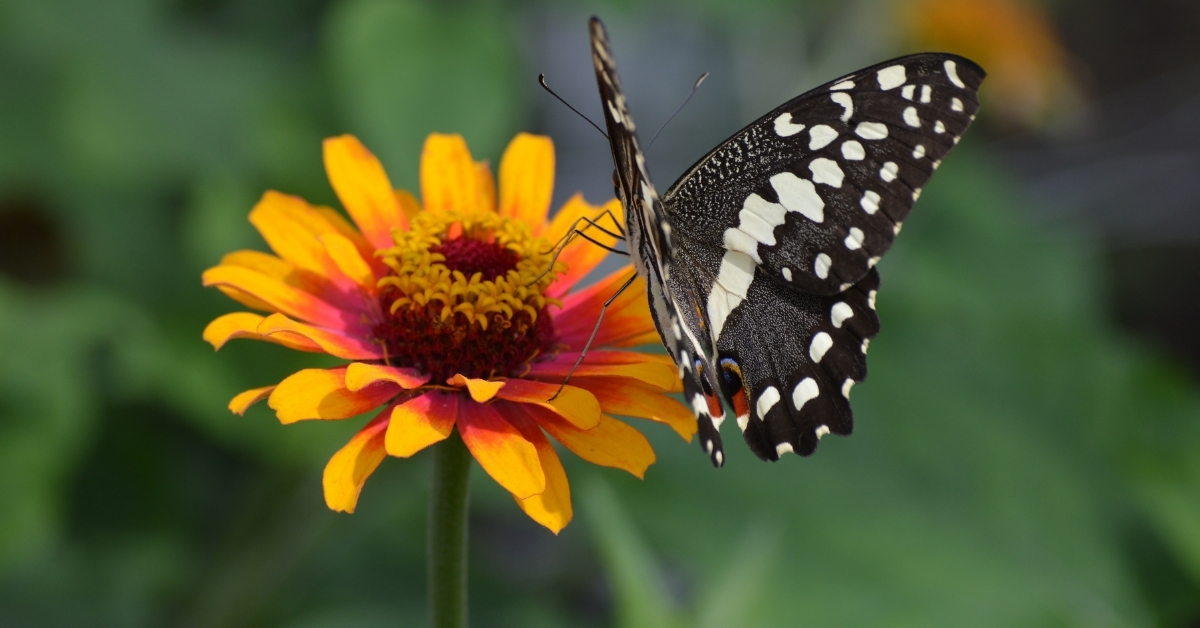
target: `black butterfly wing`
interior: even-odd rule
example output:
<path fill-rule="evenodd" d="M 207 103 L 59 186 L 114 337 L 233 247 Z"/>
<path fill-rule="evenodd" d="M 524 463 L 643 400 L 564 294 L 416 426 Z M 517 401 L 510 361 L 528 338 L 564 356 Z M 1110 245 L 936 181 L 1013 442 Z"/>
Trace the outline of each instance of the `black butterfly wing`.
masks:
<path fill-rule="evenodd" d="M 675 246 L 673 242 L 672 227 L 650 178 L 636 135 L 636 127 L 628 110 L 604 27 L 596 17 L 589 23 L 593 61 L 614 162 L 614 187 L 626 210 L 626 231 L 627 247 L 639 274 L 646 278 L 651 314 L 664 345 L 681 370 L 685 398 L 697 415 L 701 442 L 717 467 L 723 465 L 724 457 L 717 428 L 725 416 L 711 364 L 715 355 L 712 338 L 705 330 L 700 295 L 694 292 L 691 285 L 673 280 Z"/>
<path fill-rule="evenodd" d="M 919 192 L 978 112 L 977 90 L 985 75 L 981 68 L 963 57 L 927 52 L 884 62 L 811 90 L 763 116 L 706 155 L 670 188 L 662 200 L 673 226 L 693 242 L 744 252 L 778 280 L 814 294 L 835 294 L 858 282 L 890 247 Z"/>
<path fill-rule="evenodd" d="M 921 54 L 885 62 L 817 88 L 768 113 L 705 156 L 669 190 L 663 202 L 675 233 L 675 264 L 690 269 L 687 277 L 673 277 L 668 283 L 687 283 L 702 296 L 707 330 L 715 344 L 720 396 L 731 404 L 748 445 L 760 458 L 773 460 L 789 451 L 808 456 L 825 433 L 849 434 L 853 427 L 849 389 L 866 377 L 866 347 L 880 327 L 873 307 L 879 279 L 873 266 L 889 247 L 923 186 L 979 110 L 976 93 L 984 72 L 970 61 L 953 55 Z"/>

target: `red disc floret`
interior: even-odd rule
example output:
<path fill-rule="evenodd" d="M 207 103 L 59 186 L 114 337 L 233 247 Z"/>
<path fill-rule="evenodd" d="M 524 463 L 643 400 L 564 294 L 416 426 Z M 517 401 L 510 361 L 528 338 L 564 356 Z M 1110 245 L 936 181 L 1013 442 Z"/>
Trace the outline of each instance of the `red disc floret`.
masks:
<path fill-rule="evenodd" d="M 483 281 L 490 281 L 516 268 L 518 257 L 516 253 L 495 242 L 487 242 L 467 237 L 460 237 L 444 241 L 441 245 L 429 248 L 431 253 L 439 253 L 445 256 L 444 265 L 452 271 L 459 271 L 469 278 L 477 272 L 481 272 Z"/>

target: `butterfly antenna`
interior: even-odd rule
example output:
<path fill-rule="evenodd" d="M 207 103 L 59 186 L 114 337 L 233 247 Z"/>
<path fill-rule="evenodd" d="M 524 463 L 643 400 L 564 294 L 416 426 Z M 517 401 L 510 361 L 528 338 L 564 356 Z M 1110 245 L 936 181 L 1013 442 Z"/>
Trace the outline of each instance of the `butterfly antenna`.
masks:
<path fill-rule="evenodd" d="M 705 72 L 697 79 L 689 94 L 677 109 L 659 128 L 654 135 L 647 146 L 647 151 L 652 146 L 655 140 L 662 131 L 677 114 L 685 107 L 696 92 L 704 80 L 709 76 L 709 72 Z"/>
<path fill-rule="evenodd" d="M 594 122 L 588 117 L 581 113 L 553 91 L 546 83 L 544 73 L 539 74 L 538 80 L 541 86 L 548 92 L 562 103 L 590 124 L 608 140 L 608 135 Z"/>

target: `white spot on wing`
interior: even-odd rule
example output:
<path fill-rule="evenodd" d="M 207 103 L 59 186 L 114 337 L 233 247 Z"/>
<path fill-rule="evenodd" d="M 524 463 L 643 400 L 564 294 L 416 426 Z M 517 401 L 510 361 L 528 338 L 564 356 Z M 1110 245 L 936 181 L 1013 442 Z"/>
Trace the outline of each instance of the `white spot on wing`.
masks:
<path fill-rule="evenodd" d="M 756 265 L 749 255 L 736 251 L 727 251 L 723 257 L 716 281 L 712 284 L 707 302 L 707 313 L 713 329 L 713 337 L 718 337 L 728 316 L 745 298 L 749 287 L 753 280 Z"/>
<path fill-rule="evenodd" d="M 903 110 L 903 119 L 907 125 L 916 128 L 920 126 L 921 122 L 916 111 L 915 107 L 909 106 Z"/>
<path fill-rule="evenodd" d="M 873 290 L 868 293 L 868 304 L 871 309 L 874 310 L 876 309 L 876 297 L 877 291 Z"/>
<path fill-rule="evenodd" d="M 827 279 L 831 264 L 831 259 L 826 253 L 821 253 L 817 255 L 814 264 L 814 273 L 821 279 Z"/>
<path fill-rule="evenodd" d="M 797 134 L 805 128 L 804 124 L 792 123 L 792 115 L 789 111 L 778 116 L 774 121 L 774 129 L 779 136 L 786 137 Z"/>
<path fill-rule="evenodd" d="M 736 416 L 736 421 L 739 427 L 740 431 L 745 432 L 748 426 L 749 422 L 749 413 L 745 414 Z"/>
<path fill-rule="evenodd" d="M 952 60 L 946 60 L 944 63 L 944 68 L 948 78 L 956 87 L 965 88 L 965 85 L 959 77 L 957 73 L 956 62 Z"/>
<path fill-rule="evenodd" d="M 770 181 L 779 198 L 782 205 L 789 211 L 797 212 L 814 222 L 821 223 L 823 219 L 824 201 L 817 193 L 813 182 L 801 178 L 790 172 L 784 172 L 771 177 Z"/>
<path fill-rule="evenodd" d="M 724 235 L 724 245 L 726 249 L 740 251 L 750 255 L 758 264 L 763 262 L 757 251 L 759 242 L 769 246 L 775 245 L 774 229 L 785 221 L 786 209 L 781 205 L 768 202 L 753 192 L 746 200 L 743 208 L 739 214 L 739 226 L 727 229 Z"/>
<path fill-rule="evenodd" d="M 868 258 L 867 264 L 868 268 L 873 268 L 882 258 L 878 256 Z"/>
<path fill-rule="evenodd" d="M 793 448 L 791 444 L 787 442 L 783 442 L 776 445 L 776 450 L 777 456 L 781 456 L 786 453 L 792 453 L 794 452 Z"/>
<path fill-rule="evenodd" d="M 862 230 L 856 227 L 852 227 L 844 241 L 845 246 L 850 250 L 856 250 L 862 247 L 865 235 Z"/>
<path fill-rule="evenodd" d="M 816 150 L 823 148 L 833 142 L 838 136 L 838 132 L 826 125 L 816 125 L 809 130 L 810 136 L 809 149 Z"/>
<path fill-rule="evenodd" d="M 964 106 L 962 101 L 959 98 L 955 97 L 951 99 L 951 108 L 953 111 L 960 112 L 964 111 Z"/>
<path fill-rule="evenodd" d="M 925 156 L 926 148 L 922 145 L 918 144 L 913 150 L 912 155 L 914 159 L 920 159 Z"/>
<path fill-rule="evenodd" d="M 871 339 L 864 339 L 861 346 L 861 352 L 865 355 L 867 352 L 870 340 Z"/>
<path fill-rule="evenodd" d="M 819 396 L 819 388 L 814 379 L 810 377 L 806 377 L 795 386 L 792 395 L 793 406 L 799 411 L 804 405 L 808 401 Z"/>
<path fill-rule="evenodd" d="M 725 231 L 724 236 L 723 245 L 726 250 L 743 252 L 748 255 L 757 263 L 762 263 L 762 259 L 758 252 L 758 247 L 759 241 L 754 237 L 738 228 L 730 228 Z"/>
<path fill-rule="evenodd" d="M 908 100 L 912 100 L 914 95 L 915 85 L 905 85 L 901 91 L 902 97 Z"/>
<path fill-rule="evenodd" d="M 853 89 L 855 87 L 855 83 L 851 80 L 845 80 L 831 86 L 830 89 L 832 91 Z"/>
<path fill-rule="evenodd" d="M 906 81 L 906 71 L 904 65 L 893 65 L 878 71 L 876 76 L 882 90 L 889 90 L 904 84 Z"/>
<path fill-rule="evenodd" d="M 715 457 L 718 466 L 724 465 L 723 464 L 723 452 L 720 451 L 716 452 Z"/>
<path fill-rule="evenodd" d="M 854 109 L 853 100 L 850 94 L 843 92 L 834 92 L 830 97 L 833 102 L 843 107 L 844 111 L 840 118 L 841 122 L 846 122 L 852 117 Z"/>
<path fill-rule="evenodd" d="M 927 85 L 923 85 L 920 98 L 920 102 L 927 104 L 931 102 L 931 86 Z"/>
<path fill-rule="evenodd" d="M 708 415 L 707 404 L 701 393 L 696 393 L 693 397 L 691 403 L 694 414 L 698 417 Z"/>
<path fill-rule="evenodd" d="M 865 158 L 865 151 L 861 143 L 855 140 L 848 140 L 842 144 L 841 149 L 842 154 L 845 159 L 853 161 L 861 160 Z"/>
<path fill-rule="evenodd" d="M 828 426 L 823 424 L 816 428 L 815 434 L 819 441 L 823 436 L 829 434 L 831 432 Z"/>
<path fill-rule="evenodd" d="M 844 382 L 842 388 L 842 393 L 845 398 L 849 399 L 850 390 L 856 382 L 854 380 L 847 378 Z"/>
<path fill-rule="evenodd" d="M 942 121 L 939 120 L 934 123 L 934 129 L 935 133 L 941 134 L 945 132 L 945 127 Z"/>
<path fill-rule="evenodd" d="M 792 274 L 791 269 L 787 267 L 782 267 L 781 272 L 785 279 L 790 282 L 792 281 Z"/>
<path fill-rule="evenodd" d="M 825 158 L 817 158 L 810 163 L 809 168 L 812 174 L 813 182 L 824 184 L 837 188 L 841 187 L 844 177 L 844 173 L 835 161 Z"/>
<path fill-rule="evenodd" d="M 894 181 L 897 177 L 898 171 L 898 165 L 894 162 L 889 161 L 884 163 L 884 164 L 880 170 L 880 177 L 886 182 Z"/>
<path fill-rule="evenodd" d="M 809 350 L 809 354 L 813 361 L 819 363 L 826 353 L 833 346 L 833 341 L 830 335 L 825 332 L 820 332 L 812 338 Z"/>
<path fill-rule="evenodd" d="M 873 214 L 879 210 L 881 198 L 879 194 L 869 190 L 864 192 L 862 199 L 860 200 L 860 204 L 864 210 L 869 214 Z"/>
<path fill-rule="evenodd" d="M 832 306 L 830 315 L 831 321 L 835 328 L 841 328 L 843 322 L 847 319 L 853 317 L 853 310 L 849 305 L 844 302 L 838 302 Z"/>
<path fill-rule="evenodd" d="M 855 134 L 864 139 L 869 140 L 880 140 L 888 137 L 888 130 L 885 124 L 877 122 L 860 122 L 855 129 Z"/>
<path fill-rule="evenodd" d="M 779 390 L 772 385 L 763 391 L 758 398 L 756 404 L 756 411 L 759 418 L 765 420 L 767 412 L 779 401 L 780 397 Z"/>

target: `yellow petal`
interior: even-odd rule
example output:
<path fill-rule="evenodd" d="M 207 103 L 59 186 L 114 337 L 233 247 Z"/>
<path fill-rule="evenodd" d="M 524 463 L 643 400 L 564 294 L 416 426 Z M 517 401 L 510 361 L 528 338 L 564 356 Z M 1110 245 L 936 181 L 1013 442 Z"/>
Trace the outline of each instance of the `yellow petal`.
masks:
<path fill-rule="evenodd" d="M 625 470 L 639 478 L 643 477 L 645 471 L 656 459 L 652 447 L 642 434 L 628 425 L 604 414 L 596 427 L 589 430 L 581 430 L 552 413 L 540 408 L 526 405 L 523 409 L 530 414 L 546 432 L 583 459 L 596 464 Z"/>
<path fill-rule="evenodd" d="M 323 472 L 323 485 L 326 503 L 331 510 L 351 513 L 355 510 L 358 497 L 366 480 L 378 466 L 385 455 L 383 440 L 385 431 L 388 427 L 387 416 L 389 412 L 385 411 L 373 419 L 330 459 Z"/>
<path fill-rule="evenodd" d="M 668 358 L 651 354 L 639 354 L 649 359 L 625 363 L 594 363 L 593 358 L 596 354 L 605 352 L 589 352 L 585 357 L 585 361 L 576 368 L 572 377 L 604 376 L 634 379 L 650 384 L 664 390 L 673 390 L 679 381 L 678 369 Z M 527 376 L 550 381 L 562 381 L 571 370 L 579 354 L 575 352 L 565 352 L 560 354 L 553 360 L 532 364 Z M 627 354 L 631 352 L 620 352 Z"/>
<path fill-rule="evenodd" d="M 238 415 L 243 415 L 250 406 L 267 397 L 275 388 L 275 386 L 268 386 L 245 391 L 235 396 L 228 405 L 229 410 Z"/>
<path fill-rule="evenodd" d="M 554 242 L 558 242 L 576 229 L 585 233 L 590 237 L 610 248 L 618 246 L 621 242 L 618 238 L 607 235 L 605 231 L 619 235 L 625 224 L 621 220 L 620 202 L 614 198 L 602 207 L 596 207 L 587 203 L 580 194 L 576 194 L 565 203 L 543 235 Z M 608 250 L 580 236 L 575 236 L 556 259 L 567 267 L 567 271 L 558 277 L 550 292 L 551 296 L 561 295 L 581 280 L 609 255 Z M 596 226 L 589 225 L 583 218 L 587 218 L 595 222 Z M 612 218 L 603 215 L 607 210 L 612 212 Z"/>
<path fill-rule="evenodd" d="M 465 444 L 484 470 L 498 483 L 518 499 L 524 499 L 545 492 L 546 480 L 536 448 L 511 424 L 507 421 L 489 404 L 463 403 L 460 408 L 457 424 Z"/>
<path fill-rule="evenodd" d="M 397 201 L 408 220 L 412 220 L 421 210 L 421 206 L 418 200 L 409 192 L 405 190 L 396 190 L 396 195 Z"/>
<path fill-rule="evenodd" d="M 420 372 L 416 369 L 358 362 L 348 365 L 345 377 L 345 382 L 348 389 L 352 391 L 359 391 L 373 384 L 381 382 L 390 382 L 407 389 L 417 388 L 426 383 L 430 378 L 429 374 Z"/>
<path fill-rule="evenodd" d="M 496 212 L 496 186 L 494 178 L 487 162 L 483 161 L 476 164 L 477 170 L 478 191 L 479 197 L 479 209 L 492 212 Z"/>
<path fill-rule="evenodd" d="M 555 413 L 580 429 L 586 430 L 595 427 L 600 421 L 601 412 L 599 404 L 591 393 L 578 387 L 568 385 L 560 388 L 560 384 L 554 384 L 522 379 L 508 379 L 505 387 L 497 393 L 497 397 L 510 401 L 537 405 Z M 558 396 L 551 400 L 557 392 Z"/>
<path fill-rule="evenodd" d="M 346 368 L 326 369 L 304 369 L 283 380 L 270 395 L 268 403 L 271 408 L 276 410 L 278 419 L 285 424 L 308 419 L 342 419 L 352 417 L 382 405 L 394 397 L 401 391 L 400 387 L 391 384 L 372 386 L 358 392 L 347 390 L 344 381 Z"/>
<path fill-rule="evenodd" d="M 391 455 L 401 457 L 409 457 L 429 446 L 447 438 L 453 429 L 456 421 L 460 396 L 458 394 L 430 391 L 396 406 L 392 411 L 391 425 L 387 428 L 386 443 L 387 452 Z"/>
<path fill-rule="evenodd" d="M 550 137 L 520 133 L 510 143 L 501 159 L 499 188 L 500 198 L 499 211 L 502 216 L 514 218 L 525 222 L 536 229 L 540 229 L 546 221 L 554 182 L 555 157 L 553 144 Z"/>
<path fill-rule="evenodd" d="M 673 398 L 666 395 L 659 388 L 624 378 L 596 377 L 580 377 L 571 379 L 575 384 L 589 391 L 598 399 L 603 412 L 647 419 L 668 425 L 686 441 L 690 441 L 697 430 L 697 421 L 691 410 Z"/>
<path fill-rule="evenodd" d="M 354 360 L 374 360 L 383 358 L 381 346 L 360 339 L 362 329 L 350 329 L 347 333 L 303 324 L 277 313 L 267 317 L 258 324 L 257 332 L 271 339 L 277 336 L 283 337 L 284 341 L 291 342 L 302 340 L 315 344 L 324 352 L 339 358 Z"/>
<path fill-rule="evenodd" d="M 323 215 L 299 197 L 268 190 L 250 212 L 250 220 L 270 247 L 284 260 L 299 268 L 323 275 L 329 275 L 331 264 L 317 236 L 336 231 L 325 219 Z"/>
<path fill-rule="evenodd" d="M 347 238 L 337 233 L 328 233 L 319 237 L 327 256 L 344 276 L 351 280 L 362 290 L 370 294 L 375 294 L 377 287 L 377 278 L 368 264 L 363 258 L 358 248 Z"/>
<path fill-rule="evenodd" d="M 215 349 L 219 349 L 230 340 L 236 338 L 246 338 L 271 342 L 299 350 L 313 352 L 323 352 L 320 346 L 305 338 L 291 335 L 264 336 L 257 332 L 258 325 L 264 320 L 263 316 L 257 314 L 242 312 L 225 314 L 211 322 L 205 329 L 203 333 L 203 339 L 213 345 Z"/>
<path fill-rule="evenodd" d="M 384 249 L 394 245 L 390 234 L 393 228 L 407 229 L 408 222 L 398 202 L 383 166 L 375 156 L 352 135 L 345 135 L 324 140 L 324 163 L 330 182 L 343 206 L 370 243 L 378 249 Z"/>
<path fill-rule="evenodd" d="M 570 496 L 570 490 L 565 470 L 554 448 L 534 421 L 524 413 L 505 413 L 505 418 L 520 430 L 523 436 L 535 445 L 546 480 L 546 488 L 543 493 L 524 499 L 514 499 L 527 515 L 556 534 L 572 519 L 573 514 Z"/>
<path fill-rule="evenodd" d="M 506 381 L 491 381 L 473 378 L 468 378 L 460 374 L 457 374 L 448 379 L 447 383 L 452 386 L 466 386 L 473 400 L 479 403 L 484 403 L 492 399 L 505 385 Z"/>
<path fill-rule="evenodd" d="M 247 294 L 263 302 L 273 311 L 281 312 L 289 316 L 328 327 L 336 328 L 343 324 L 345 312 L 310 293 L 286 284 L 277 279 L 243 267 L 222 265 L 206 270 L 202 275 L 202 283 L 206 286 L 225 286 Z"/>
<path fill-rule="evenodd" d="M 459 135 L 449 135 L 433 133 L 427 138 L 422 152 L 420 169 L 421 191 L 426 211 L 461 210 L 474 210 L 479 197 L 476 165 L 471 156 L 464 139 Z"/>

